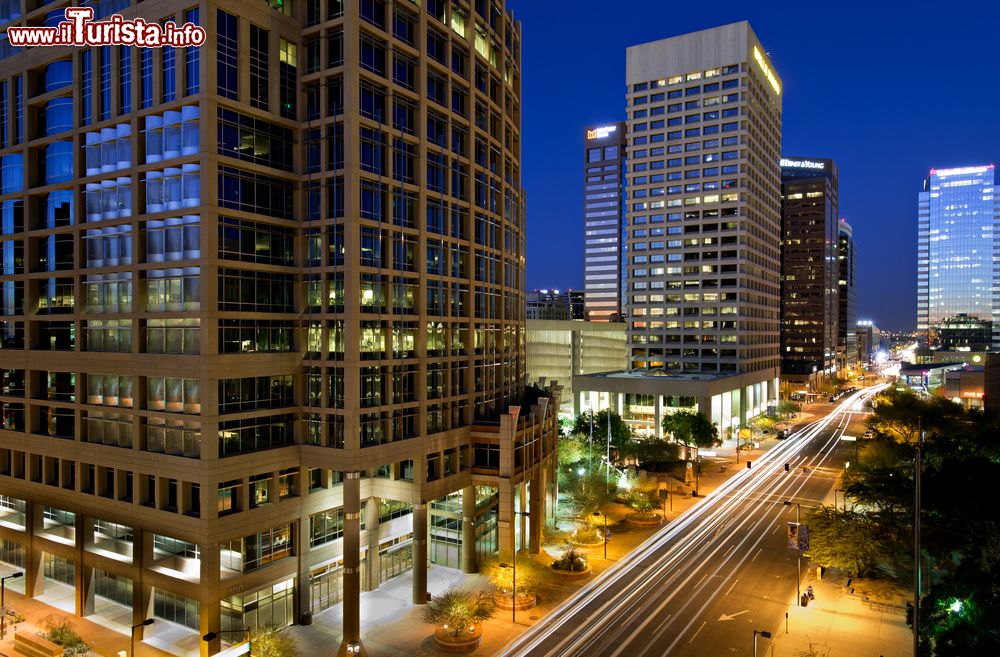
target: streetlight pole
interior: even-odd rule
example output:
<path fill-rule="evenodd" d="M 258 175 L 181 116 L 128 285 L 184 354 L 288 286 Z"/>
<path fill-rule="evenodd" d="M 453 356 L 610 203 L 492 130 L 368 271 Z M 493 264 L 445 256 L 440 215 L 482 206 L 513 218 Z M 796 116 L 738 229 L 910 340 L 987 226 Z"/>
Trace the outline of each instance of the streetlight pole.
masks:
<path fill-rule="evenodd" d="M 135 657 L 135 633 L 138 628 L 147 627 L 155 623 L 155 618 L 147 618 L 138 624 L 132 625 L 130 636 L 130 650 L 129 657 Z"/>
<path fill-rule="evenodd" d="M 797 561 L 797 578 L 796 582 L 797 588 L 797 605 L 801 606 L 802 603 L 801 598 L 801 537 L 800 533 L 801 529 L 800 516 L 800 504 L 796 502 L 792 502 L 786 500 L 783 505 L 790 506 L 794 504 L 796 508 L 796 539 Z"/>
<path fill-rule="evenodd" d="M 759 630 L 754 629 L 754 633 L 753 642 L 753 653 L 754 657 L 758 656 L 757 655 L 757 637 L 759 634 L 762 638 L 771 639 L 771 633 L 767 631 Z"/>
<path fill-rule="evenodd" d="M 598 517 L 603 516 L 604 524 L 603 538 L 604 554 L 604 559 L 607 560 L 607 545 L 608 541 L 607 530 L 607 514 L 600 511 L 596 511 L 593 514 L 594 518 Z"/>
<path fill-rule="evenodd" d="M 607 439 L 606 466 L 606 490 L 609 490 L 610 480 L 610 466 L 611 468 L 610 459 L 611 433 L 611 411 L 609 408 L 608 416 Z"/>
<path fill-rule="evenodd" d="M 19 578 L 24 575 L 23 571 L 19 571 L 7 576 L 0 578 L 0 639 L 4 638 L 5 632 L 6 609 L 5 604 L 5 582 L 9 579 Z"/>
<path fill-rule="evenodd" d="M 244 628 L 242 629 L 219 630 L 218 632 L 210 632 L 202 636 L 202 641 L 209 642 L 215 640 L 221 634 L 233 634 L 238 632 L 244 635 L 245 639 L 248 643 L 248 649 L 247 656 L 251 655 L 252 647 L 252 628 Z M 348 654 L 355 654 L 358 652 L 359 644 L 348 644 Z"/>
<path fill-rule="evenodd" d="M 921 565 L 921 486 L 922 464 L 922 452 L 924 440 L 924 432 L 919 428 L 918 440 L 915 451 L 914 470 L 915 488 L 914 511 L 914 592 L 913 615 L 913 628 L 914 656 L 919 655 L 920 628 L 919 617 L 920 613 Z"/>

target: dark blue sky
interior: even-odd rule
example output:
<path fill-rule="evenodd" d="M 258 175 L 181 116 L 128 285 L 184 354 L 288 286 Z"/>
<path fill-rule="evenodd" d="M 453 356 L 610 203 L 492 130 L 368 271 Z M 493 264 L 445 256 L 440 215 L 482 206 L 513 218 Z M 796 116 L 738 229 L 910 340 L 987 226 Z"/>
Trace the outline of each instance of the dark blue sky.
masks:
<path fill-rule="evenodd" d="M 840 167 L 840 214 L 852 223 L 859 248 L 858 315 L 889 329 L 911 329 L 915 326 L 916 226 L 917 196 L 929 168 L 991 163 L 1000 160 L 1000 83 L 995 46 L 1000 35 L 1000 18 L 991 3 L 935 3 L 892 0 L 801 2 L 666 2 L 662 0 L 508 0 L 508 6 L 523 23 L 523 182 L 528 194 L 528 287 L 583 287 L 582 170 L 583 126 L 624 118 L 625 47 L 746 19 L 769 52 L 783 83 L 783 153 L 834 158 Z"/>

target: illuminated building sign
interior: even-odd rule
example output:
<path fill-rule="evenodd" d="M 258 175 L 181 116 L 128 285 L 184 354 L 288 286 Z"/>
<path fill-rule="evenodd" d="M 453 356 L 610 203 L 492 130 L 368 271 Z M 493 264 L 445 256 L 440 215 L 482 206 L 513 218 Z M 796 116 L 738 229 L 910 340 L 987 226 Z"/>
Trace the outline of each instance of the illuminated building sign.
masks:
<path fill-rule="evenodd" d="M 962 391 L 961 397 L 966 398 L 970 398 L 981 399 L 984 397 L 984 393 L 982 392 Z"/>
<path fill-rule="evenodd" d="M 794 160 L 783 158 L 780 161 L 780 166 L 786 168 L 812 169 L 817 170 L 825 170 L 825 163 L 823 162 L 807 160 Z"/>
<path fill-rule="evenodd" d="M 604 126 L 602 127 L 598 127 L 587 131 L 587 140 L 604 139 L 617 131 L 617 126 Z"/>
<path fill-rule="evenodd" d="M 780 86 L 775 75 L 768 64 L 766 63 L 762 54 L 756 45 L 753 48 L 753 52 L 754 58 L 757 62 L 765 76 L 776 93 L 776 94 L 781 95 Z"/>

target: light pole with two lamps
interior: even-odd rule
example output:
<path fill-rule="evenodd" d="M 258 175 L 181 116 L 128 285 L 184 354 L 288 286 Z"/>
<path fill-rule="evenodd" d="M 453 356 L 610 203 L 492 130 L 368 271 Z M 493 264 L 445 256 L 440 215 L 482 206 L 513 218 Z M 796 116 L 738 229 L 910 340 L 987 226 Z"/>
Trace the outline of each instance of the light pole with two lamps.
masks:
<path fill-rule="evenodd" d="M 6 609 L 5 604 L 5 580 L 23 577 L 23 571 L 19 571 L 10 575 L 0 578 L 0 639 L 4 638 L 5 632 Z"/>
<path fill-rule="evenodd" d="M 756 630 L 755 628 L 754 632 L 753 655 L 756 657 L 757 655 L 757 638 L 758 634 L 761 638 L 770 639 L 772 636 L 770 632 L 761 630 Z"/>
<path fill-rule="evenodd" d="M 143 627 L 147 627 L 155 623 L 155 619 L 151 618 L 147 618 L 138 624 L 132 625 L 130 635 L 130 650 L 129 657 L 135 657 L 135 636 L 136 630 Z"/>
<path fill-rule="evenodd" d="M 796 533 L 795 537 L 796 541 L 797 561 L 797 605 L 802 606 L 801 595 L 801 542 L 800 503 L 787 500 L 782 503 L 786 506 L 790 506 L 794 505 L 796 509 Z"/>

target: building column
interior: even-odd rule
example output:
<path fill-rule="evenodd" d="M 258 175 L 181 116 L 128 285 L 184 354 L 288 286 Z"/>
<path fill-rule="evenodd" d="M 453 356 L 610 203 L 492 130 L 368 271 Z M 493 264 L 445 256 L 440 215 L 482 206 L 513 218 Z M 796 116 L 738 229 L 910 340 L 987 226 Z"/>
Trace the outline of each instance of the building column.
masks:
<path fill-rule="evenodd" d="M 655 398 L 654 411 L 655 415 L 654 426 L 654 434 L 657 439 L 664 439 L 662 426 L 663 416 L 663 396 L 656 393 Z"/>
<path fill-rule="evenodd" d="M 306 612 L 312 613 L 311 600 L 311 588 L 310 583 L 311 569 L 309 563 L 309 553 L 307 547 L 310 543 L 310 523 L 309 516 L 304 516 L 295 524 L 297 553 L 297 574 L 295 587 L 293 618 L 297 619 L 300 624 Z"/>
<path fill-rule="evenodd" d="M 200 641 L 200 657 L 209 657 L 220 651 L 222 638 L 219 634 L 221 629 L 221 564 L 220 545 L 216 543 L 200 544 L 200 567 L 199 632 L 201 637 L 211 633 L 216 635 L 212 641 Z"/>
<path fill-rule="evenodd" d="M 93 568 L 85 565 L 85 557 L 86 549 L 93 544 L 93 526 L 91 519 L 81 514 L 76 514 L 75 521 L 76 554 L 75 575 L 75 615 L 83 617 L 95 612 L 95 604 L 93 582 Z"/>
<path fill-rule="evenodd" d="M 153 533 L 145 530 L 137 529 L 133 535 L 133 562 L 139 575 L 139 580 L 133 582 L 132 625 L 139 625 L 146 619 L 152 617 L 152 605 L 153 593 L 152 586 L 144 583 L 143 573 L 153 564 Z M 140 626 L 135 629 L 136 641 L 142 641 L 145 626 Z M 220 649 L 216 646 L 216 652 Z"/>
<path fill-rule="evenodd" d="M 541 475 L 537 474 L 530 479 L 529 515 L 530 513 L 528 550 L 530 554 L 539 554 L 541 542 L 541 527 L 543 522 L 542 513 L 543 479 Z"/>
<path fill-rule="evenodd" d="M 497 523 L 498 552 L 501 559 L 506 559 L 505 555 L 513 555 L 515 550 L 514 525 L 514 499 L 515 489 L 508 479 L 500 479 L 498 490 L 499 497 Z"/>
<path fill-rule="evenodd" d="M 413 534 L 412 547 L 413 574 L 412 579 L 412 599 L 414 605 L 422 605 L 427 603 L 427 541 L 428 537 L 427 516 L 427 506 L 425 502 L 414 504 L 412 516 L 412 530 Z"/>
<path fill-rule="evenodd" d="M 338 654 L 341 657 L 347 656 L 349 647 L 356 647 L 360 652 L 350 653 L 366 655 L 361 639 L 360 614 L 360 483 L 361 472 L 346 472 L 344 476 L 343 486 L 344 522 L 343 551 L 344 572 L 343 577 L 343 638 Z"/>
<path fill-rule="evenodd" d="M 463 488 L 462 494 L 463 514 L 462 529 L 462 569 L 464 573 L 469 574 L 478 572 L 476 545 L 476 494 L 474 485 Z"/>
<path fill-rule="evenodd" d="M 25 542 L 24 546 L 25 554 L 25 596 L 31 598 L 44 594 L 44 577 L 43 552 L 36 547 L 34 538 L 37 530 L 43 526 L 42 516 L 43 505 L 27 500 L 25 518 Z"/>
<path fill-rule="evenodd" d="M 362 590 L 376 590 L 380 584 L 380 578 L 379 529 L 380 524 L 379 513 L 379 498 L 371 497 L 366 502 L 366 513 L 365 520 L 367 536 L 367 559 L 366 582 L 362 582 Z"/>

